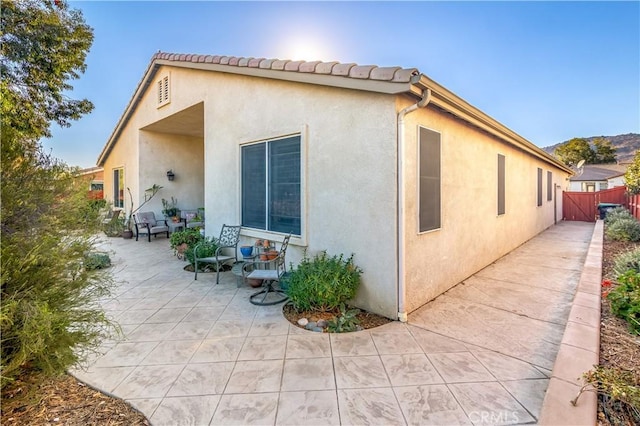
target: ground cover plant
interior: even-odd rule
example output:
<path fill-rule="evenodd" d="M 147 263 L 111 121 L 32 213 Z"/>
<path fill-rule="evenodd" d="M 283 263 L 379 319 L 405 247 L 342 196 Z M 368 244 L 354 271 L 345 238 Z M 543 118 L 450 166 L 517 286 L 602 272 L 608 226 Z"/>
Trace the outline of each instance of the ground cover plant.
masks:
<path fill-rule="evenodd" d="M 631 271 L 637 273 L 640 260 L 640 243 L 628 241 L 617 241 L 610 238 L 605 234 L 603 249 L 603 272 L 600 340 L 600 364 L 584 375 L 586 385 L 585 390 L 598 390 L 598 425 L 628 426 L 640 424 L 640 369 L 637 364 L 640 359 L 640 337 L 630 331 L 630 324 L 624 319 L 617 316 L 613 311 L 610 296 L 615 300 L 618 292 L 623 293 L 619 288 L 618 278 Z M 607 220 L 606 227 L 614 220 Z"/>

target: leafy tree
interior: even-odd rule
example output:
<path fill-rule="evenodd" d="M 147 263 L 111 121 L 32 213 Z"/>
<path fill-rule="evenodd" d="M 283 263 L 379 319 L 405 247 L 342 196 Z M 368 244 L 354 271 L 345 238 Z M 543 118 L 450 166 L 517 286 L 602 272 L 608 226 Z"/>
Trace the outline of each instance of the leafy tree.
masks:
<path fill-rule="evenodd" d="M 555 149 L 554 154 L 562 161 L 568 165 L 576 165 L 581 160 L 585 160 L 586 163 L 590 164 L 596 162 L 596 157 L 595 153 L 591 148 L 589 142 L 583 138 L 574 138 Z"/>
<path fill-rule="evenodd" d="M 109 331 L 109 322 L 102 311 L 96 307 L 95 299 L 108 295 L 112 283 L 110 275 L 98 270 L 88 270 L 85 261 L 95 248 L 93 236 L 98 227 L 97 214 L 90 206 L 84 182 L 74 177 L 77 171 L 45 153 L 39 139 L 50 134 L 49 128 L 52 121 L 64 126 L 92 109 L 90 101 L 68 99 L 64 93 L 72 89 L 67 80 L 76 78 L 85 70 L 84 59 L 92 41 L 92 33 L 79 12 L 72 10 L 63 2 L 25 0 L 2 3 L 0 45 L 0 68 L 3 77 L 0 82 L 1 182 L 1 291 L 2 303 L 0 307 L 1 357 L 0 374 L 2 387 L 22 371 L 39 370 L 49 374 L 59 373 L 75 363 Z"/>
<path fill-rule="evenodd" d="M 628 167 L 624 177 L 626 186 L 629 193 L 633 195 L 640 194 L 640 151 L 637 151 L 634 157 L 634 159 L 630 166 Z"/>
<path fill-rule="evenodd" d="M 601 164 L 612 163 L 616 163 L 616 149 L 612 145 L 610 140 L 603 138 L 597 138 L 593 141 L 596 160 L 595 162 Z"/>
<path fill-rule="evenodd" d="M 51 1 L 20 0 L 3 2 L 0 29 L 0 71 L 2 75 L 2 97 L 11 108 L 7 117 L 3 117 L 3 125 L 8 125 L 25 136 L 35 139 L 50 135 L 49 126 L 52 121 L 62 126 L 69 126 L 72 120 L 76 120 L 93 109 L 92 103 L 86 99 L 74 100 L 66 97 L 65 92 L 73 89 L 68 81 L 79 77 L 86 69 L 85 61 L 87 53 L 93 41 L 92 29 L 86 24 L 80 11 L 71 9 L 61 0 Z"/>

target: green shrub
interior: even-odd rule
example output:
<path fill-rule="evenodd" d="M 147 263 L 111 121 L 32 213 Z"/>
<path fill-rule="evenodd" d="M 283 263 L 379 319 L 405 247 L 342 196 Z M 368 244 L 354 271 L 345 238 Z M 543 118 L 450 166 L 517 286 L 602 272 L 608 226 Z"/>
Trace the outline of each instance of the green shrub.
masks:
<path fill-rule="evenodd" d="M 617 256 L 614 261 L 613 271 L 616 277 L 622 275 L 630 270 L 640 273 L 640 247 L 635 249 L 628 251 Z"/>
<path fill-rule="evenodd" d="M 182 231 L 178 231 L 171 234 L 170 239 L 170 244 L 171 248 L 175 250 L 179 246 L 185 243 L 192 248 L 198 243 L 204 240 L 204 237 L 200 233 L 198 229 L 192 228 L 187 228 Z"/>
<path fill-rule="evenodd" d="M 362 270 L 354 264 L 352 254 L 348 259 L 344 259 L 343 255 L 329 257 L 326 252 L 320 252 L 312 260 L 305 256 L 296 269 L 292 271 L 286 280 L 287 293 L 295 309 L 299 311 L 310 310 L 331 311 L 355 296 L 359 284 Z"/>
<path fill-rule="evenodd" d="M 197 255 L 199 258 L 206 257 L 210 257 L 214 256 L 218 246 L 213 239 L 209 239 L 203 238 L 203 240 L 197 243 L 192 246 L 191 245 L 185 250 L 184 254 L 187 260 L 193 265 L 195 264 L 195 255 L 194 251 L 197 246 Z M 203 264 L 202 267 L 205 268 L 211 267 L 211 264 Z"/>
<path fill-rule="evenodd" d="M 621 218 L 607 226 L 606 231 L 607 238 L 617 241 L 640 241 L 640 223 L 634 218 L 627 219 Z"/>
<path fill-rule="evenodd" d="M 346 332 L 350 332 L 358 330 L 359 322 L 357 316 L 361 311 L 358 309 L 347 309 L 344 303 L 340 303 L 340 315 L 328 321 L 328 325 L 327 328 L 329 332 L 338 333 Z"/>
<path fill-rule="evenodd" d="M 617 316 L 625 320 L 629 324 L 631 333 L 640 335 L 640 273 L 633 271 L 629 271 L 617 278 L 618 285 L 608 293 L 607 298 L 610 302 L 612 313 Z"/>
<path fill-rule="evenodd" d="M 613 223 L 621 219 L 633 219 L 633 217 L 627 209 L 623 207 L 617 207 L 608 211 L 606 214 L 604 221 L 608 225 Z"/>
<path fill-rule="evenodd" d="M 92 270 L 103 269 L 111 266 L 111 261 L 109 255 L 105 253 L 90 253 L 85 256 L 84 263 L 84 267 L 88 270 Z"/>

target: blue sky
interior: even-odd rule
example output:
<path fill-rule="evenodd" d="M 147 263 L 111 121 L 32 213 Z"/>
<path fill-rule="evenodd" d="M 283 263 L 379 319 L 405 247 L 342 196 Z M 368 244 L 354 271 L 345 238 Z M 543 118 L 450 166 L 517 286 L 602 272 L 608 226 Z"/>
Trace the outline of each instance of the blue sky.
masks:
<path fill-rule="evenodd" d="M 93 165 L 128 103 L 155 52 L 187 53 L 350 62 L 367 65 L 414 67 L 538 146 L 546 146 L 575 137 L 640 133 L 640 2 L 205 2 L 167 1 L 118 2 L 70 1 L 71 7 L 82 10 L 87 23 L 94 28 L 95 40 L 87 59 L 87 69 L 80 79 L 72 82 L 74 98 L 87 98 L 95 104 L 95 110 L 68 128 L 53 127 L 53 137 L 44 143 L 55 155 L 71 165 L 89 167 Z"/>

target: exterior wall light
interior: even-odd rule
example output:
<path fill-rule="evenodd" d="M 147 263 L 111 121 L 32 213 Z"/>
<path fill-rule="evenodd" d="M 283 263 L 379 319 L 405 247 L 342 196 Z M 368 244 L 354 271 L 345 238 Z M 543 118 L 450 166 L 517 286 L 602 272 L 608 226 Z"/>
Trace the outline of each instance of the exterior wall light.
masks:
<path fill-rule="evenodd" d="M 170 170 L 166 172 L 166 175 L 169 181 L 173 181 L 175 179 L 175 175 L 172 170 Z"/>

